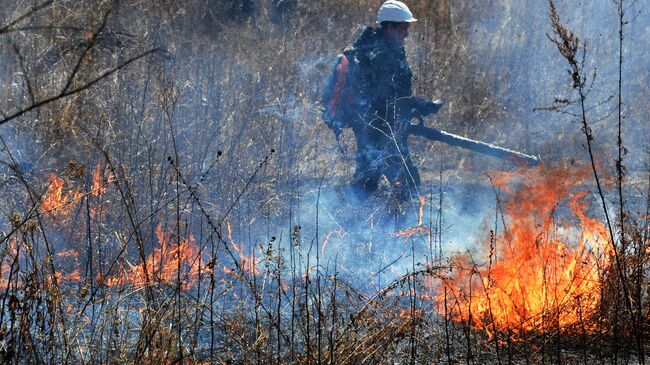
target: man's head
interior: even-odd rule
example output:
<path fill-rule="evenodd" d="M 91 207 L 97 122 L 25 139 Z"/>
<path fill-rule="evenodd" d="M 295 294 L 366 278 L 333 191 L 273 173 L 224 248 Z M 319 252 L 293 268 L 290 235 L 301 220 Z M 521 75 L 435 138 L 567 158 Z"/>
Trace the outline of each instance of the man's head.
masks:
<path fill-rule="evenodd" d="M 403 44 L 408 35 L 408 30 L 410 23 L 403 22 L 397 23 L 399 22 L 382 22 L 381 25 L 382 28 L 385 32 L 394 42 L 399 44 Z"/>
<path fill-rule="evenodd" d="M 376 23 L 380 24 L 384 22 L 409 23 L 417 21 L 413 16 L 411 12 L 407 6 L 403 3 L 399 1 L 395 0 L 386 0 L 382 5 L 379 10 L 377 19 Z"/>
<path fill-rule="evenodd" d="M 408 30 L 410 23 L 416 21 L 408 7 L 402 2 L 394 0 L 385 1 L 378 12 L 377 23 L 385 30 L 389 37 L 393 39 L 396 43 L 403 44 L 404 40 L 408 35 Z"/>

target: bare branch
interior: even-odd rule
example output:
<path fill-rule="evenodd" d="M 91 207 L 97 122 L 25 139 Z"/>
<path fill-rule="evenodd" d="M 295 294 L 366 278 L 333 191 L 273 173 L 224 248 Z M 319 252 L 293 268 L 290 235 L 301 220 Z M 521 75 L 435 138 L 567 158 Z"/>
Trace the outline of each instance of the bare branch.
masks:
<path fill-rule="evenodd" d="M 9 32 L 11 27 L 24 19 L 37 12 L 47 7 L 53 3 L 55 1 L 51 0 L 47 0 L 41 4 L 34 7 L 26 13 L 21 16 L 20 16 L 11 22 L 7 25 L 1 28 L 0 29 L 0 34 L 6 33 Z"/>
<path fill-rule="evenodd" d="M 30 26 L 20 27 L 8 29 L 3 33 L 13 33 L 25 31 L 37 31 L 44 30 L 48 31 L 55 30 L 62 30 L 75 31 L 82 32 L 87 30 L 81 27 L 69 26 L 63 26 L 41 25 L 37 25 L 35 26 Z"/>
<path fill-rule="evenodd" d="M 61 93 L 52 97 L 44 99 L 32 104 L 28 107 L 6 117 L 0 120 L 0 126 L 31 111 L 58 100 L 77 93 L 89 88 L 93 86 L 105 78 L 117 72 L 131 63 L 160 50 L 158 48 L 154 48 L 128 60 L 122 64 L 106 72 L 87 83 L 77 88 L 67 91 Z"/>
<path fill-rule="evenodd" d="M 79 57 L 75 66 L 69 76 L 65 86 L 62 90 L 63 94 L 69 89 L 83 61 L 88 53 L 95 45 L 97 41 L 99 34 L 105 29 L 107 22 L 108 17 L 110 13 L 109 9 L 104 15 L 102 22 L 100 26 L 93 34 L 90 40 L 86 46 L 82 53 Z"/>
<path fill-rule="evenodd" d="M 31 82 L 27 74 L 27 72 L 24 61 L 24 58 L 20 52 L 19 48 L 16 44 L 12 42 L 12 45 L 13 49 L 17 56 L 21 70 L 27 86 L 28 92 L 30 96 L 30 100 L 33 105 L 36 101 Z"/>

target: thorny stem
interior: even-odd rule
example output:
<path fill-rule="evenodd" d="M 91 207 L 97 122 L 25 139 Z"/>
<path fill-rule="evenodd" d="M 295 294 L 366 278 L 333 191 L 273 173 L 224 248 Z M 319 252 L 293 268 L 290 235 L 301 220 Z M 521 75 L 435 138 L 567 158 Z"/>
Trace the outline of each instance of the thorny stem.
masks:
<path fill-rule="evenodd" d="M 452 365 L 451 352 L 451 343 L 449 327 L 450 314 L 448 310 L 448 297 L 447 293 L 448 289 L 446 285 L 444 287 L 444 303 L 443 301 L 444 309 L 444 319 L 445 327 L 444 325 L 445 335 L 445 349 L 448 365 Z"/>
<path fill-rule="evenodd" d="M 473 355 L 471 347 L 471 324 L 473 320 L 472 307 L 472 282 L 473 276 L 475 272 L 475 267 L 472 267 L 469 277 L 468 281 L 469 291 L 469 300 L 467 308 L 468 308 L 468 318 L 466 326 L 466 345 L 467 355 L 466 359 L 467 365 L 470 365 L 472 358 L 473 360 Z"/>
<path fill-rule="evenodd" d="M 617 89 L 618 93 L 617 114 L 617 128 L 617 141 L 618 157 L 616 163 L 619 203 L 620 234 L 622 253 L 624 255 L 627 248 L 626 234 L 625 227 L 627 219 L 623 189 L 624 178 L 627 170 L 623 164 L 623 157 L 627 154 L 627 150 L 624 146 L 622 136 L 622 124 L 624 118 L 622 112 L 623 101 L 622 100 L 622 88 L 623 52 L 624 26 L 627 22 L 625 18 L 624 0 L 617 0 L 616 2 L 619 25 L 618 33 L 619 37 L 618 58 L 618 80 Z M 638 327 L 641 322 L 642 314 L 641 302 L 639 300 L 636 316 L 634 316 L 633 309 L 631 303 L 629 305 L 630 314 L 635 318 L 632 320 L 641 364 L 645 364 L 644 346 L 642 342 L 642 333 L 639 333 Z"/>
<path fill-rule="evenodd" d="M 318 194 L 316 206 L 316 269 L 317 291 L 318 296 L 316 306 L 317 304 L 317 361 L 319 365 L 323 364 L 322 363 L 322 352 L 321 343 L 322 333 L 321 316 L 322 308 L 321 310 L 322 299 L 320 275 L 320 252 L 319 229 L 319 211 L 321 190 L 323 181 L 325 174 L 323 174 L 320 181 L 318 189 Z"/>
<path fill-rule="evenodd" d="M 94 248 L 93 250 L 92 228 L 91 221 L 90 204 L 90 200 L 91 194 L 87 194 L 85 201 L 85 208 L 86 222 L 87 228 L 86 226 L 87 242 L 88 244 L 87 253 L 86 276 L 89 283 L 91 291 L 94 289 L 94 283 L 93 276 L 94 278 L 93 256 Z M 93 314 L 92 319 L 94 322 L 94 311 L 95 309 L 93 305 Z M 86 181 L 86 190 L 89 191 L 88 186 Z"/>
<path fill-rule="evenodd" d="M 336 298 L 337 285 L 338 267 L 337 265 L 338 255 L 337 255 L 334 262 L 334 266 L 333 285 L 331 302 L 332 310 L 331 331 L 330 329 L 329 337 L 330 353 L 329 364 L 336 364 L 335 349 L 336 332 L 337 318 L 337 308 L 336 304 L 337 296 Z"/>
<path fill-rule="evenodd" d="M 186 188 L 195 201 L 201 213 L 205 218 L 213 233 L 219 240 L 232 260 L 238 273 L 243 281 L 249 288 L 254 296 L 259 302 L 265 313 L 271 318 L 273 314 L 264 304 L 260 299 L 257 291 L 256 284 L 249 279 L 241 265 L 235 257 L 232 251 L 220 231 L 222 222 L 226 219 L 229 213 L 238 202 L 246 191 L 261 169 L 266 165 L 270 158 L 275 152 L 273 148 L 265 157 L 263 161 L 259 164 L 242 190 L 220 221 L 215 224 L 211 217 L 204 208 L 199 198 L 196 193 L 187 182 L 180 171 L 178 167 L 170 156 L 168 159 L 169 163 L 172 164 L 181 182 Z M 255 276 L 252 278 L 255 280 Z"/>
<path fill-rule="evenodd" d="M 310 309 L 309 288 L 310 280 L 309 276 L 310 272 L 309 266 L 310 266 L 310 255 L 308 252 L 306 262 L 306 267 L 304 277 L 304 299 L 305 321 L 305 325 L 306 329 L 304 333 L 305 337 L 306 349 L 306 353 L 308 361 L 311 361 L 312 355 L 311 343 L 310 326 Z"/>
<path fill-rule="evenodd" d="M 291 322 L 290 326 L 291 330 L 291 348 L 290 350 L 292 359 L 295 360 L 295 319 L 297 295 L 296 286 L 297 279 L 296 270 L 296 258 L 295 247 L 299 247 L 299 238 L 298 236 L 299 230 L 298 226 L 293 227 L 293 203 L 292 205 L 293 193 L 291 196 L 291 201 L 289 213 L 289 224 L 290 246 L 291 274 L 292 273 L 292 284 L 291 313 Z"/>
<path fill-rule="evenodd" d="M 33 192 L 31 187 L 20 170 L 18 164 L 3 138 L 0 135 L 0 141 L 12 162 L 15 173 L 27 191 L 32 204 L 35 208 L 34 212 L 42 235 L 46 250 L 46 255 L 45 262 L 50 274 L 52 280 L 53 292 L 48 294 L 53 295 L 53 303 L 58 311 L 60 319 L 59 319 L 62 329 L 62 338 L 66 352 L 65 359 L 66 363 L 71 351 L 68 345 L 67 331 L 64 313 L 60 297 L 61 291 L 58 283 L 58 279 L 52 258 L 54 253 L 47 237 L 45 227 L 39 209 L 41 205 L 40 197 L 42 197 L 42 194 L 38 195 Z"/>
<path fill-rule="evenodd" d="M 181 290 L 182 286 L 181 279 L 181 270 L 182 258 L 180 254 L 180 227 L 181 222 L 180 203 L 180 195 L 175 201 L 176 215 L 176 242 L 179 252 L 176 256 L 177 266 L 177 275 L 176 300 L 177 312 L 176 317 L 177 334 L 178 338 L 177 341 L 179 356 L 179 362 L 183 364 L 183 345 L 182 341 L 181 310 Z M 174 92 L 173 86 L 170 85 L 164 89 L 163 96 L 163 109 L 169 126 L 174 156 L 174 161 L 179 164 L 179 157 L 176 139 L 176 135 L 173 124 L 173 118 L 172 114 L 176 106 L 178 100 Z M 176 192 L 180 191 L 180 183 L 179 178 L 180 174 L 176 174 L 175 184 Z"/>
<path fill-rule="evenodd" d="M 619 18 L 619 30 L 618 77 L 618 92 L 617 115 L 618 122 L 617 125 L 617 141 L 618 157 L 616 163 L 617 177 L 619 200 L 619 208 L 621 236 L 621 245 L 624 251 L 626 246 L 625 223 L 625 215 L 623 191 L 623 181 L 625 173 L 625 168 L 623 164 L 623 157 L 626 153 L 622 138 L 622 79 L 623 57 L 623 37 L 624 17 L 623 0 L 616 1 L 617 11 Z"/>
<path fill-rule="evenodd" d="M 438 199 L 437 220 L 436 224 L 437 228 L 437 233 L 436 237 L 438 248 L 437 258 L 436 265 L 442 265 L 442 235 L 444 218 L 443 213 L 443 202 L 444 194 L 442 182 L 443 174 L 443 154 L 440 154 L 440 167 L 439 171 L 438 192 Z"/>
<path fill-rule="evenodd" d="M 492 299 L 490 295 L 490 291 L 492 287 L 492 261 L 496 256 L 496 229 L 498 226 L 498 209 L 497 212 L 497 217 L 495 217 L 495 231 L 490 231 L 490 246 L 489 261 L 487 271 L 487 286 L 481 277 L 481 282 L 483 285 L 484 295 L 488 302 L 488 312 L 490 317 L 490 321 L 492 325 L 492 330 L 494 334 L 494 339 L 495 345 L 498 364 L 501 365 L 500 350 L 498 334 L 493 312 Z M 498 201 L 498 194 L 497 199 Z"/>
<path fill-rule="evenodd" d="M 635 317 L 625 274 L 622 266 L 621 253 L 617 244 L 599 175 L 596 166 L 592 143 L 593 136 L 587 120 L 586 109 L 586 94 L 584 88 L 587 79 L 582 75 L 586 51 L 586 45 L 580 46 L 579 40 L 560 23 L 560 18 L 556 11 L 553 0 L 549 0 L 551 22 L 554 32 L 560 39 L 548 37 L 557 47 L 562 56 L 568 61 L 573 82 L 573 88 L 577 90 L 580 98 L 580 120 L 587 144 L 587 148 L 593 173 L 607 226 L 615 261 L 616 270 L 623 290 L 624 302 L 631 316 Z M 623 170 L 622 161 L 623 149 L 620 130 L 622 118 L 621 109 L 621 94 L 619 89 L 619 131 L 618 137 L 619 157 L 617 165 L 619 188 L 619 194 L 622 194 L 622 186 Z M 617 3 L 619 12 L 619 88 L 622 83 L 622 51 L 623 21 L 622 0 Z M 645 363 L 643 350 L 637 321 L 631 320 L 636 339 L 641 363 Z M 582 59 L 579 65 L 576 59 L 577 51 L 582 48 Z M 620 203 L 620 210 L 624 213 L 623 199 Z M 624 237 L 622 233 L 621 242 L 623 250 Z M 624 214 L 622 214 L 621 223 L 624 219 Z"/>
<path fill-rule="evenodd" d="M 229 213 L 238 202 L 247 190 L 259 171 L 268 161 L 275 150 L 272 150 L 257 167 L 238 196 L 219 222 L 215 223 L 205 209 L 196 193 L 187 182 L 170 156 L 168 159 L 169 163 L 173 165 L 180 180 L 187 189 L 194 199 L 201 212 L 205 217 L 213 232 L 223 245 L 226 251 L 231 258 L 238 272 L 253 291 L 254 289 L 253 283 L 247 279 L 245 272 L 231 250 L 219 229 Z"/>
<path fill-rule="evenodd" d="M 414 365 L 416 361 L 417 352 L 416 339 L 416 329 L 417 324 L 416 315 L 416 308 L 417 292 L 415 278 L 413 276 L 412 285 L 410 280 L 408 281 L 409 285 L 410 313 L 411 330 L 410 337 L 410 359 L 411 365 Z M 412 265 L 411 267 L 412 271 L 415 271 L 415 244 L 414 240 L 410 240 L 411 242 L 411 251 Z"/>
<path fill-rule="evenodd" d="M 124 189 L 116 178 L 114 183 L 120 194 L 121 199 L 126 209 L 127 215 L 134 234 L 137 249 L 143 264 L 143 271 L 145 278 L 146 307 L 142 327 L 144 333 L 149 323 L 150 317 L 149 311 L 154 298 L 152 289 L 150 284 L 151 280 L 146 261 L 146 256 L 144 250 L 144 239 L 137 223 L 137 211 L 135 208 L 135 203 L 127 175 L 121 167 L 122 174 L 124 177 Z M 150 342 L 154 334 L 150 334 L 145 340 L 144 348 L 141 348 L 142 338 L 139 338 L 136 348 L 136 359 L 149 348 Z M 116 168 L 111 157 L 105 150 L 101 149 L 105 159 L 113 176 L 119 176 Z M 125 244 L 123 250 L 127 247 Z"/>
<path fill-rule="evenodd" d="M 277 277 L 277 304 L 276 311 L 277 319 L 276 338 L 277 344 L 277 363 L 280 364 L 281 362 L 281 319 L 282 297 L 283 292 L 281 271 L 282 269 L 282 264 L 283 258 L 280 250 L 278 247 L 276 265 L 277 265 L 275 273 Z M 279 241 L 278 245 L 279 247 L 280 243 Z"/>

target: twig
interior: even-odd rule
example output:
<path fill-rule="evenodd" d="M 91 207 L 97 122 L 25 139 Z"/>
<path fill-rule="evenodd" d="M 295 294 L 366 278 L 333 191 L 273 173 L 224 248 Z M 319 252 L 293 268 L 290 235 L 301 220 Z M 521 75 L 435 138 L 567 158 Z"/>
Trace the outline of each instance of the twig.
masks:
<path fill-rule="evenodd" d="M 611 242 L 617 274 L 621 283 L 625 305 L 631 316 L 634 316 L 634 309 L 632 305 L 629 290 L 621 256 L 626 253 L 619 250 L 616 240 L 600 179 L 597 169 L 592 144 L 593 136 L 587 120 L 586 109 L 586 96 L 584 88 L 587 79 L 583 75 L 586 52 L 586 44 L 581 45 L 578 38 L 561 24 L 559 16 L 556 11 L 553 0 L 549 0 L 551 22 L 554 32 L 558 38 L 553 38 L 547 34 L 550 41 L 556 45 L 559 52 L 569 62 L 569 69 L 573 82 L 573 88 L 578 90 L 580 107 L 580 120 L 587 144 L 587 148 L 596 185 Z M 645 363 L 640 338 L 640 334 L 637 321 L 632 320 L 632 325 L 639 349 L 639 353 L 642 363 Z M 616 169 L 621 168 L 619 178 L 622 179 L 622 139 L 619 145 L 619 158 Z M 623 20 L 621 11 L 619 15 L 619 34 L 620 40 L 618 47 L 622 47 L 622 34 Z M 576 58 L 579 50 L 582 50 L 581 58 L 579 62 Z M 619 115 L 621 101 L 619 92 Z M 622 210 L 623 201 L 619 202 Z M 622 0 L 620 6 L 619 10 L 622 9 Z M 623 57 L 621 52 L 618 57 Z M 624 243 L 624 237 L 620 241 Z"/>
<path fill-rule="evenodd" d="M 72 71 L 68 77 L 66 84 L 61 92 L 64 93 L 68 91 L 78 71 L 88 52 L 93 48 L 97 41 L 99 34 L 105 29 L 110 12 L 110 8 L 104 15 L 102 22 L 99 28 L 92 35 L 90 40 L 87 44 L 85 48 L 79 57 Z"/>
<path fill-rule="evenodd" d="M 35 102 L 35 97 L 32 85 L 27 73 L 27 70 L 25 66 L 24 59 L 18 47 L 15 43 L 12 42 L 12 47 L 18 58 L 20 67 L 22 72 L 22 74 L 25 80 L 30 98 L 31 103 L 34 104 Z"/>
<path fill-rule="evenodd" d="M 41 10 L 47 7 L 53 3 L 55 1 L 51 0 L 47 0 L 39 5 L 34 6 L 33 8 L 29 10 L 24 14 L 18 17 L 5 26 L 1 28 L 0 29 L 0 34 L 8 32 L 10 28 L 24 19 Z"/>
<path fill-rule="evenodd" d="M 87 83 L 77 88 L 76 88 L 62 92 L 54 96 L 40 100 L 26 108 L 20 110 L 0 120 L 0 125 L 4 124 L 25 114 L 31 111 L 58 100 L 85 90 L 93 86 L 105 78 L 119 71 L 131 63 L 149 55 L 159 51 L 159 48 L 154 48 L 128 60 L 122 64 L 104 73 Z"/>

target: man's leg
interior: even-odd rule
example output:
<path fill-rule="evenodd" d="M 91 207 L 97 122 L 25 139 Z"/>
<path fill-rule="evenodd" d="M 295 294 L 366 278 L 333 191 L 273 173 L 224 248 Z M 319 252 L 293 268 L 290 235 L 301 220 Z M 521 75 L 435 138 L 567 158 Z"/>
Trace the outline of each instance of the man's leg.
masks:
<path fill-rule="evenodd" d="M 373 136 L 370 129 L 365 127 L 353 128 L 357 146 L 355 171 L 352 184 L 352 190 L 359 200 L 364 201 L 377 190 L 381 176 L 382 176 L 385 162 L 384 160 L 385 156 L 384 146 L 380 140 Z"/>
<path fill-rule="evenodd" d="M 390 182 L 399 201 L 404 202 L 417 195 L 419 184 L 420 186 L 420 176 L 418 171 L 410 157 L 408 155 L 392 157 L 386 169 L 386 175 Z"/>
<path fill-rule="evenodd" d="M 377 190 L 379 181 L 383 171 L 374 163 L 366 158 L 360 158 L 357 155 L 356 166 L 352 184 L 352 189 L 355 195 L 362 201 L 364 201 Z"/>

